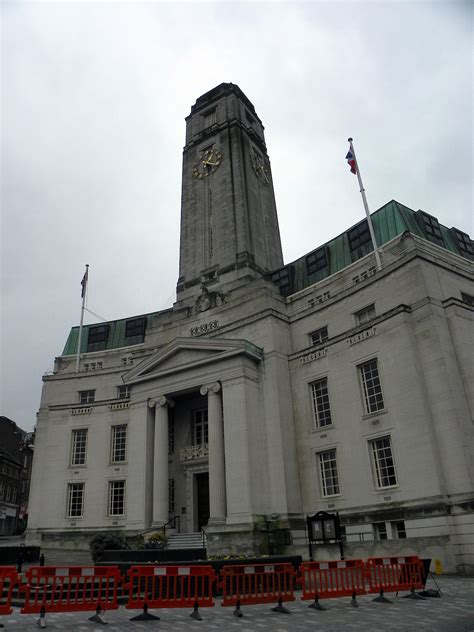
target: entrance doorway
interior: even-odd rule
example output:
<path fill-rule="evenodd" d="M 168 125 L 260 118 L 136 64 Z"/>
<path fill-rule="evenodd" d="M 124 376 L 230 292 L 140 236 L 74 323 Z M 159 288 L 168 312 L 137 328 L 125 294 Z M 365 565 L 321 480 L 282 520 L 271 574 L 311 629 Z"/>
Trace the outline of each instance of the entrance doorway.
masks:
<path fill-rule="evenodd" d="M 195 475 L 197 510 L 197 527 L 199 532 L 208 523 L 210 511 L 209 506 L 209 475 L 207 472 L 201 473 Z"/>

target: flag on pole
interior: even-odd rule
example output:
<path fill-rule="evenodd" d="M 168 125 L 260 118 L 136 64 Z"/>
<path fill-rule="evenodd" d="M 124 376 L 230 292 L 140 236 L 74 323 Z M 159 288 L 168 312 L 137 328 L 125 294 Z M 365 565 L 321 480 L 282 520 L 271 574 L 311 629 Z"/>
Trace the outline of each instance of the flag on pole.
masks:
<path fill-rule="evenodd" d="M 346 159 L 350 167 L 350 169 L 351 173 L 356 174 L 357 174 L 357 166 L 356 162 L 355 157 L 351 150 L 349 148 L 349 151 L 346 156 Z"/>
<path fill-rule="evenodd" d="M 86 270 L 83 277 L 81 281 L 81 298 L 84 298 L 86 291 L 87 284 L 88 280 L 88 266 L 86 266 Z"/>

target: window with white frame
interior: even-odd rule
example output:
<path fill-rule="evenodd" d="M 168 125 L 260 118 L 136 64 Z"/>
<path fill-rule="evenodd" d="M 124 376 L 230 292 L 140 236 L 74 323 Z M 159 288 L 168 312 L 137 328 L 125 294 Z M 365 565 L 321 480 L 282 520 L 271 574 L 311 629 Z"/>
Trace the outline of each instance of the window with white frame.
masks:
<path fill-rule="evenodd" d="M 117 397 L 122 399 L 126 399 L 130 398 L 131 387 L 128 385 L 122 385 L 117 387 Z"/>
<path fill-rule="evenodd" d="M 374 531 L 374 535 L 375 539 L 380 540 L 387 540 L 388 538 L 387 527 L 385 522 L 381 522 L 379 523 L 374 523 L 373 525 Z"/>
<path fill-rule="evenodd" d="M 397 485 L 396 470 L 393 455 L 390 436 L 385 436 L 369 441 L 372 456 L 372 460 L 376 485 L 377 488 L 384 488 Z"/>
<path fill-rule="evenodd" d="M 361 325 L 369 322 L 376 317 L 376 313 L 375 308 L 375 304 L 372 304 L 356 312 L 355 315 L 357 325 Z"/>
<path fill-rule="evenodd" d="M 377 359 L 373 359 L 358 366 L 359 373 L 361 381 L 365 412 L 368 414 L 383 410 L 385 406 L 384 403 L 378 367 Z"/>
<path fill-rule="evenodd" d="M 88 429 L 76 429 L 72 431 L 71 452 L 71 460 L 70 462 L 72 466 L 86 465 L 87 447 L 87 443 Z"/>
<path fill-rule="evenodd" d="M 402 519 L 402 521 L 396 521 L 391 523 L 394 537 L 398 538 L 399 539 L 403 539 L 407 538 L 407 536 L 405 523 Z"/>
<path fill-rule="evenodd" d="M 83 516 L 84 501 L 84 493 L 85 483 L 68 483 L 67 508 L 67 517 L 72 518 L 77 518 Z"/>
<path fill-rule="evenodd" d="M 193 445 L 200 445 L 208 443 L 208 409 L 193 410 L 192 429 L 193 441 Z"/>
<path fill-rule="evenodd" d="M 321 489 L 322 495 L 325 497 L 332 496 L 340 494 L 340 490 L 337 467 L 336 456 L 336 449 L 332 449 L 323 452 L 319 452 L 317 455 L 319 466 Z"/>
<path fill-rule="evenodd" d="M 319 428 L 330 425 L 332 423 L 328 390 L 328 381 L 326 377 L 314 382 L 310 385 L 311 389 L 313 416 L 315 426 Z"/>
<path fill-rule="evenodd" d="M 115 463 L 126 462 L 126 451 L 127 429 L 127 425 L 125 424 L 118 425 L 112 426 L 111 441 L 111 462 Z"/>
<path fill-rule="evenodd" d="M 309 336 L 310 334 L 311 345 L 314 346 L 321 344 L 326 341 L 328 340 L 328 330 L 327 326 L 326 326 L 310 333 Z"/>
<path fill-rule="evenodd" d="M 109 484 L 108 507 L 108 514 L 111 516 L 117 516 L 124 515 L 125 511 L 125 481 L 121 480 L 122 481 L 110 481 Z"/>
<path fill-rule="evenodd" d="M 175 479 L 171 478 L 169 479 L 168 480 L 168 508 L 169 514 L 171 514 L 175 512 Z"/>
<path fill-rule="evenodd" d="M 95 390 L 88 390 L 84 391 L 79 391 L 79 402 L 80 404 L 84 404 L 93 403 L 95 400 Z"/>

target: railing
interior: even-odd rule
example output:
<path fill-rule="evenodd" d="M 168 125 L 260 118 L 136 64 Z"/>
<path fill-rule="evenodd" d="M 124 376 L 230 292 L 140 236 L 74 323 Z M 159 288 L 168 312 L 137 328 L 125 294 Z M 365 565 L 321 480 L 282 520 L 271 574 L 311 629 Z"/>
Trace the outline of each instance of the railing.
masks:
<path fill-rule="evenodd" d="M 209 454 L 209 449 L 208 444 L 199 444 L 195 445 L 191 445 L 185 446 L 180 449 L 180 462 L 183 463 L 190 461 L 195 461 L 207 459 Z"/>
<path fill-rule="evenodd" d="M 170 528 L 175 529 L 176 529 L 176 522 L 177 524 L 177 530 L 179 534 L 180 532 L 180 517 L 179 515 L 175 515 L 166 523 L 161 527 L 164 536 L 166 536 L 166 527 L 170 525 Z"/>

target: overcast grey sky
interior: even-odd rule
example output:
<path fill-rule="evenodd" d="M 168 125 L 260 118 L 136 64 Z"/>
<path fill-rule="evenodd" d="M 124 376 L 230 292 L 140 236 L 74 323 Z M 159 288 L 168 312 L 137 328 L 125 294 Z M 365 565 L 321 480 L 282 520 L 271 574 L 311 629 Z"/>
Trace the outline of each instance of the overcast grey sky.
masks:
<path fill-rule="evenodd" d="M 357 181 L 344 161 L 348 136 L 353 136 L 371 211 L 392 199 L 435 215 L 441 223 L 472 233 L 472 2 L 448 2 L 176 2 L 11 2 L 2 4 L 1 169 L 1 413 L 31 430 L 39 406 L 42 373 L 52 370 L 54 357 L 61 354 L 70 328 L 80 322 L 80 283 L 86 263 L 90 264 L 88 307 L 108 320 L 167 308 L 174 302 L 178 260 L 182 149 L 185 131 L 184 119 L 197 97 L 222 82 L 235 82 L 251 100 L 264 124 L 274 180 L 285 262 L 291 261 L 342 232 L 364 217 Z M 88 314 L 86 322 L 98 321 Z"/>

